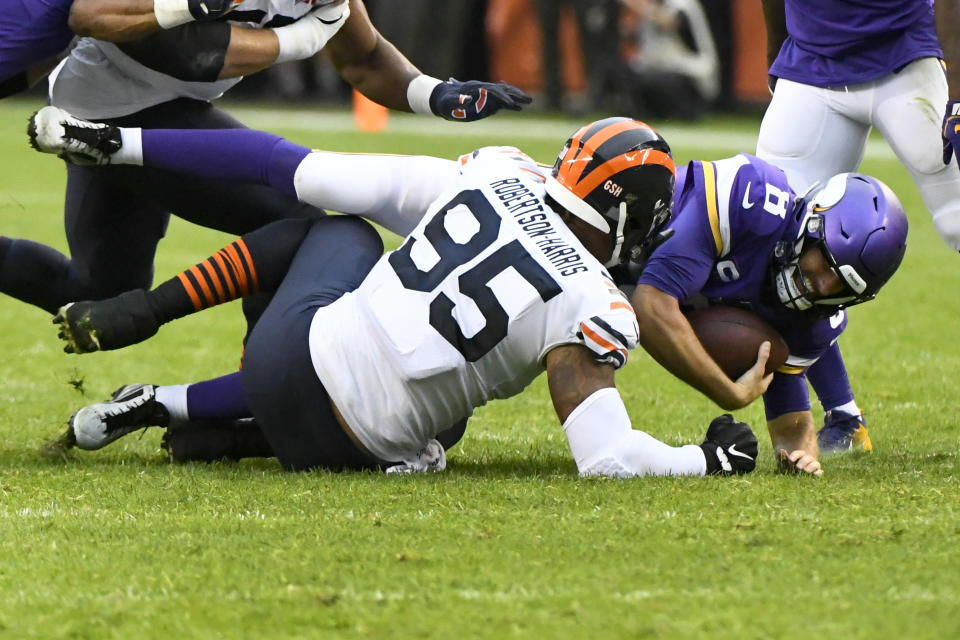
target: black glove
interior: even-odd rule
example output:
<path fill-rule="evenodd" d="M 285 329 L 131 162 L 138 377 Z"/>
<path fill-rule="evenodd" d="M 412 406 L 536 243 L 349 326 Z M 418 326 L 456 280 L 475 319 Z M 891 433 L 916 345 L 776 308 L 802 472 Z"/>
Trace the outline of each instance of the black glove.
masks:
<path fill-rule="evenodd" d="M 750 427 L 746 424 L 735 420 L 731 414 L 722 414 L 710 423 L 704 442 L 700 445 L 705 455 L 707 467 L 707 475 L 720 474 L 724 475 L 745 474 L 754 470 L 758 453 L 758 442 Z"/>
<path fill-rule="evenodd" d="M 949 100 L 947 104 L 942 126 L 943 158 L 943 164 L 950 164 L 955 151 L 955 144 L 960 145 L 960 100 Z"/>
<path fill-rule="evenodd" d="M 460 82 L 452 78 L 434 87 L 429 102 L 432 113 L 448 120 L 463 121 L 475 121 L 492 115 L 503 108 L 518 111 L 533 99 L 518 88 L 503 82 L 493 83 L 477 81 Z"/>
<path fill-rule="evenodd" d="M 138 289 L 126 292 L 115 297 L 99 301 L 84 301 L 71 303 L 60 308 L 52 321 L 59 326 L 58 336 L 66 343 L 63 350 L 67 353 L 87 353 L 102 350 L 118 349 L 143 341 L 157 333 L 160 325 L 149 305 L 146 291 Z"/>
<path fill-rule="evenodd" d="M 224 15 L 232 10 L 238 0 L 188 0 L 188 9 L 196 21 L 214 20 Z"/>

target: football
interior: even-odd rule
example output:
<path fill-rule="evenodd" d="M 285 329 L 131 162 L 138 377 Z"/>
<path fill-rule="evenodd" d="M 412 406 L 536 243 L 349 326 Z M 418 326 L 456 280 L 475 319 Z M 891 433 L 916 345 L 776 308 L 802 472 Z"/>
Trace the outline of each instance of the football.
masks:
<path fill-rule="evenodd" d="M 707 352 L 727 375 L 733 380 L 737 379 L 755 363 L 758 349 L 763 341 L 771 341 L 771 351 L 766 367 L 766 373 L 773 372 L 785 363 L 789 353 L 788 347 L 780 334 L 762 318 L 751 312 L 740 308 L 725 306 L 716 306 L 690 312 L 686 316 L 699 340 Z"/>

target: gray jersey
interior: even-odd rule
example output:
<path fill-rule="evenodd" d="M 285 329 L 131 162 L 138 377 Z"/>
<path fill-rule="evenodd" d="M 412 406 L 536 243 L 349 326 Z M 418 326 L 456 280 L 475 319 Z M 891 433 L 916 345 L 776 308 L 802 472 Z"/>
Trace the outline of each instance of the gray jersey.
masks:
<path fill-rule="evenodd" d="M 50 74 L 50 103 L 82 118 L 99 119 L 120 117 L 178 98 L 191 98 L 201 100 L 215 100 L 242 79 L 234 78 L 212 82 L 187 82 L 153 70 L 141 64 L 121 51 L 117 45 L 91 38 L 82 38 L 67 58 Z M 227 17 L 232 23 L 255 28 L 286 24 L 302 17 L 313 9 L 312 4 L 301 0 L 242 0 Z M 330 7 L 339 16 L 343 7 Z"/>

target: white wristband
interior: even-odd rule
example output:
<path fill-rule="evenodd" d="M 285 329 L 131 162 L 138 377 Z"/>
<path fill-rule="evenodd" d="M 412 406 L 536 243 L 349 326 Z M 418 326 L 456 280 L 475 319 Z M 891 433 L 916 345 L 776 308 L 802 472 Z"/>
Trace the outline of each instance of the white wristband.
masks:
<path fill-rule="evenodd" d="M 350 14 L 350 9 L 347 3 L 341 3 L 323 7 L 315 10 L 289 25 L 273 29 L 278 40 L 279 52 L 275 62 L 279 63 L 309 58 L 321 50 L 332 37 L 336 34 L 346 21 Z"/>
<path fill-rule="evenodd" d="M 189 10 L 188 4 L 188 0 L 154 0 L 154 13 L 158 23 L 162 29 L 167 29 L 193 21 L 194 19 Z"/>
<path fill-rule="evenodd" d="M 409 106 L 414 113 L 429 115 L 435 115 L 430 107 L 430 97 L 435 87 L 443 82 L 439 79 L 426 75 L 419 75 L 410 81 L 407 90 L 407 97 Z"/>

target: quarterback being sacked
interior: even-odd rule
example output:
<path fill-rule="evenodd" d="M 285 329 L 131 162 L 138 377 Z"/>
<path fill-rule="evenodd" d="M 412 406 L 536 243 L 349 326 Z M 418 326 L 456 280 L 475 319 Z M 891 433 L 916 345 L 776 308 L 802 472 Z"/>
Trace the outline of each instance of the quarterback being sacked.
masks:
<path fill-rule="evenodd" d="M 763 0 L 767 40 L 767 57 L 773 95 L 762 121 L 757 142 L 757 155 L 784 170 L 793 188 L 799 193 L 839 172 L 856 171 L 862 161 L 870 131 L 875 128 L 882 135 L 912 178 L 932 218 L 934 228 L 951 249 L 960 251 L 960 171 L 953 151 L 960 146 L 960 132 L 950 121 L 960 110 L 958 101 L 950 99 L 941 44 L 938 39 L 933 0 L 876 0 L 872 2 L 840 2 L 824 0 Z M 847 377 L 838 342 L 810 368 L 807 375 L 825 410 L 825 422 L 818 439 L 821 452 L 873 449 L 850 385 L 837 383 L 838 376 Z M 940 1 L 939 11 L 956 14 L 956 3 Z"/>
<path fill-rule="evenodd" d="M 402 470 L 441 470 L 446 461 L 436 435 L 491 399 L 515 396 L 546 369 L 552 398 L 580 473 L 617 476 L 726 474 L 753 470 L 757 443 L 749 427 L 725 415 L 712 422 L 703 445 L 671 447 L 633 428 L 613 379 L 638 339 L 635 313 L 604 269 L 655 234 L 669 220 L 675 168 L 666 142 L 647 125 L 624 118 L 610 118 L 581 127 L 567 142 L 551 172 L 512 147 L 484 148 L 453 161 L 424 157 L 367 156 L 312 152 L 269 134 L 247 131 L 98 131 L 124 143 L 108 159 L 248 180 L 255 176 L 305 201 L 369 218 L 407 235 L 401 247 L 381 257 L 382 243 L 370 224 L 353 216 L 276 223 L 242 237 L 218 254 L 151 291 L 131 291 L 109 300 L 68 305 L 57 318 L 68 347 L 76 351 L 116 348 L 147 338 L 168 320 L 255 290 L 272 294 L 271 302 L 249 336 L 241 373 L 183 388 L 128 385 L 109 402 L 84 408 L 72 417 L 69 435 L 80 448 L 96 449 L 142 426 L 252 413 L 265 439 L 260 450 L 275 454 L 286 469 L 379 467 L 397 462 Z M 735 386 L 743 405 L 761 394 L 770 379 L 762 377 L 768 347 Z M 235 399 L 213 416 L 208 405 Z"/>
<path fill-rule="evenodd" d="M 801 197 L 794 194 L 781 170 L 755 157 L 744 154 L 714 162 L 694 162 L 678 170 L 673 235 L 652 252 L 631 300 L 638 316 L 642 345 L 670 371 L 726 408 L 732 404 L 726 395 L 727 378 L 703 349 L 681 311 L 683 305 L 720 304 L 751 308 L 780 332 L 791 350 L 786 364 L 776 372 L 764 398 L 769 433 L 784 468 L 819 474 L 818 449 L 804 371 L 827 352 L 848 323 L 845 308 L 871 299 L 898 268 L 906 249 L 907 219 L 899 201 L 888 187 L 872 177 L 854 173 L 838 174 Z M 846 388 L 846 376 L 842 369 L 834 375 L 833 384 Z"/>

